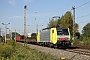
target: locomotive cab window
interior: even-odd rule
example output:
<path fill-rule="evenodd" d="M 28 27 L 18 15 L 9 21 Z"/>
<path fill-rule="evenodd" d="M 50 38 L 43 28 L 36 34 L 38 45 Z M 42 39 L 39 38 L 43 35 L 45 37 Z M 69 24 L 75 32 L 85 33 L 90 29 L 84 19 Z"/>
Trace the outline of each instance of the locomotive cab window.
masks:
<path fill-rule="evenodd" d="M 54 30 L 52 30 L 52 33 L 54 33 Z"/>
<path fill-rule="evenodd" d="M 69 29 L 63 29 L 61 30 L 57 30 L 57 34 L 60 35 L 69 35 L 68 30 Z"/>
<path fill-rule="evenodd" d="M 57 33 L 58 35 L 62 35 L 62 30 L 58 30 Z"/>
<path fill-rule="evenodd" d="M 69 35 L 68 30 L 69 29 L 63 29 L 63 34 L 65 35 Z"/>

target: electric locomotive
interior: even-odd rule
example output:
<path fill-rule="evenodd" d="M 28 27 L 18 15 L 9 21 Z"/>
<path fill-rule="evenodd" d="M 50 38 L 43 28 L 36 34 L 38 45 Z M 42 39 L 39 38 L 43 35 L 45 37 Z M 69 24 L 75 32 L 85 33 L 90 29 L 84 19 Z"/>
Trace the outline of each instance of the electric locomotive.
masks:
<path fill-rule="evenodd" d="M 53 28 L 45 29 L 43 30 L 38 32 L 37 37 L 37 43 L 42 44 L 45 46 L 46 45 L 56 47 L 69 47 L 71 45 L 70 38 L 70 33 L 69 28 L 64 28 L 56 27 L 58 28 Z"/>

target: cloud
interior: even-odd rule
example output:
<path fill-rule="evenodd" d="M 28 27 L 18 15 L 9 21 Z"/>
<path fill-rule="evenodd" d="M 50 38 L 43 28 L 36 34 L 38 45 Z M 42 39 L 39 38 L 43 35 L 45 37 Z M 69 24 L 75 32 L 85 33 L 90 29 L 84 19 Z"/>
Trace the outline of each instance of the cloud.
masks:
<path fill-rule="evenodd" d="M 15 5 L 16 4 L 15 0 L 9 0 L 9 2 L 11 5 Z"/>
<path fill-rule="evenodd" d="M 30 2 L 32 2 L 32 0 L 24 0 L 25 3 Z"/>

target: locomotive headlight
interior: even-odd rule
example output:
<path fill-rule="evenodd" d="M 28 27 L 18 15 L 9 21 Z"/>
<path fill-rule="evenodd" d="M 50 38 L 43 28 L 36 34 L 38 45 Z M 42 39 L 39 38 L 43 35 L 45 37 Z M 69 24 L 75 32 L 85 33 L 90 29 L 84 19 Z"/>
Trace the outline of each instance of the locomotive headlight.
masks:
<path fill-rule="evenodd" d="M 56 39 L 59 40 L 60 40 L 60 38 Z"/>

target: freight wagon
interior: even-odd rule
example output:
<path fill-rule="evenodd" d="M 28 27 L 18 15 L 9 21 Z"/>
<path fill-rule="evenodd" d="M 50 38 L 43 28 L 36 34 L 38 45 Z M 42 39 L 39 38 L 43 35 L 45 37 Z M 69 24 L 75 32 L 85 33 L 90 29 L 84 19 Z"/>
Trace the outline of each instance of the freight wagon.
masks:
<path fill-rule="evenodd" d="M 19 41 L 24 41 L 24 36 L 17 36 L 16 39 L 16 41 L 21 42 Z"/>
<path fill-rule="evenodd" d="M 53 47 L 51 46 L 55 47 L 59 47 L 57 48 L 64 47 L 69 47 L 71 45 L 70 38 L 70 33 L 69 28 L 61 28 L 57 27 L 59 28 L 52 28 L 43 30 L 38 32 L 37 37 L 37 43 L 44 46 L 49 45 L 47 46 Z"/>

